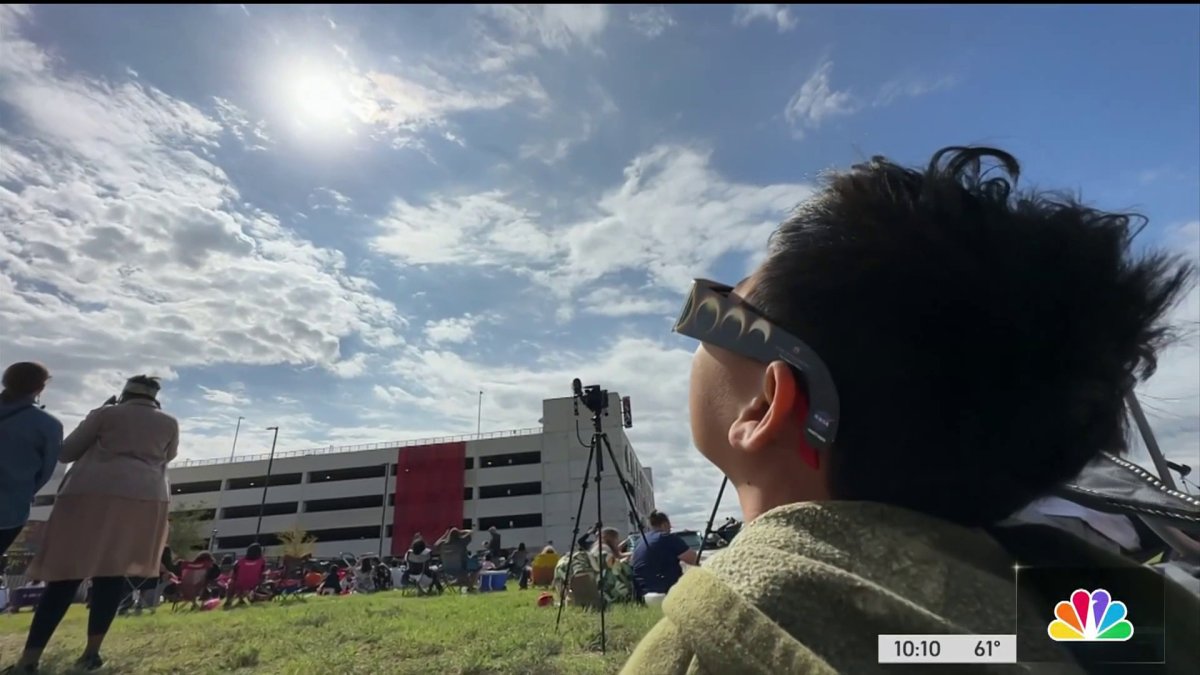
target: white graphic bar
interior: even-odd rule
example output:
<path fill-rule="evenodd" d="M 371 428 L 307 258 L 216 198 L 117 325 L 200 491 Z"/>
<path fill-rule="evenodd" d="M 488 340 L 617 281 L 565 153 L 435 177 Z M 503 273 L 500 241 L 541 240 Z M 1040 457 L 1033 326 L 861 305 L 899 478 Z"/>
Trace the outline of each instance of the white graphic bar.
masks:
<path fill-rule="evenodd" d="M 1017 663 L 1017 644 L 1015 635 L 974 635 L 951 634 L 947 635 L 878 635 L 878 662 L 882 664 L 891 663 L 901 664 L 936 663 L 954 664 Z"/>

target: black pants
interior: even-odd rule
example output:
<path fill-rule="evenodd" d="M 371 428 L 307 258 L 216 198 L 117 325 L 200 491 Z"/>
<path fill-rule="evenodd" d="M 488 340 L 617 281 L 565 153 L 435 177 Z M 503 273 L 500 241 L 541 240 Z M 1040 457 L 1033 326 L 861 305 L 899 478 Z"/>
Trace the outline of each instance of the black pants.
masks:
<path fill-rule="evenodd" d="M 0 529 L 0 557 L 4 556 L 7 550 L 16 539 L 21 532 L 24 526 L 17 526 L 19 527 L 4 529 Z"/>
<path fill-rule="evenodd" d="M 35 611 L 26 643 L 25 649 L 44 649 L 73 601 L 82 580 L 65 580 L 49 582 Z M 126 586 L 124 577 L 100 577 L 93 580 L 87 632 L 89 636 L 106 634 L 113 621 Z"/>

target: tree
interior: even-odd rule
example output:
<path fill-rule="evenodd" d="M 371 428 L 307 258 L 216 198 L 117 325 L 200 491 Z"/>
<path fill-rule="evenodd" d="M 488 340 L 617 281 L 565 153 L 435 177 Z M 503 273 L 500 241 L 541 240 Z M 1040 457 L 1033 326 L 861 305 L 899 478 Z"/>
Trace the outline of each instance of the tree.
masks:
<path fill-rule="evenodd" d="M 299 559 L 312 554 L 317 539 L 305 530 L 296 522 L 290 529 L 280 532 L 277 536 L 279 540 L 279 555 L 284 558 L 290 558 Z"/>
<path fill-rule="evenodd" d="M 206 536 L 206 522 L 212 519 L 208 512 L 201 510 L 181 508 L 169 514 L 168 544 L 175 556 L 190 558 L 195 550 L 203 550 Z"/>

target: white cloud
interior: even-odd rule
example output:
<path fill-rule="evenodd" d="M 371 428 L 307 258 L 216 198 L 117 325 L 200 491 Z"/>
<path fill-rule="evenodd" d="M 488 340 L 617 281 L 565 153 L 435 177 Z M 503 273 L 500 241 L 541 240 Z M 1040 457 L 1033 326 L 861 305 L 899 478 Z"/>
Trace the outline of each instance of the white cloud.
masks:
<path fill-rule="evenodd" d="M 630 23 L 636 31 L 648 38 L 656 38 L 677 23 L 664 5 L 650 5 L 631 10 L 629 14 Z"/>
<path fill-rule="evenodd" d="M 936 78 L 929 78 L 910 76 L 892 79 L 882 85 L 872 105 L 876 107 L 886 106 L 902 98 L 914 98 L 949 89 L 958 85 L 961 79 L 956 76 L 948 75 Z"/>
<path fill-rule="evenodd" d="M 484 73 L 496 73 L 508 71 L 512 67 L 519 62 L 536 56 L 539 52 L 538 47 L 532 44 L 520 42 L 514 43 L 505 43 L 496 39 L 485 31 L 479 30 L 477 37 L 477 47 L 479 51 L 478 62 L 478 69 Z"/>
<path fill-rule="evenodd" d="M 554 165 L 566 158 L 572 150 L 591 139 L 601 125 L 619 112 L 618 106 L 604 88 L 595 82 L 590 82 L 587 89 L 590 97 L 590 104 L 578 113 L 575 120 L 568 115 L 561 116 L 569 120 L 566 124 L 575 124 L 577 128 L 556 136 L 551 126 L 536 139 L 522 144 L 519 149 L 519 156 L 523 159 L 536 159 L 550 165 Z M 553 123 L 547 120 L 548 125 Z"/>
<path fill-rule="evenodd" d="M 372 389 L 373 396 L 389 405 L 413 405 L 433 410 L 439 405 L 440 399 L 433 396 L 416 396 L 402 387 L 375 385 Z"/>
<path fill-rule="evenodd" d="M 535 159 L 550 165 L 556 164 L 568 156 L 572 148 L 589 139 L 592 134 L 591 120 L 585 117 L 579 135 L 564 137 L 552 140 L 539 139 L 539 140 L 523 144 L 519 148 L 519 156 L 523 159 Z"/>
<path fill-rule="evenodd" d="M 535 266 L 549 261 L 558 246 L 553 237 L 536 223 L 539 214 L 509 204 L 505 193 L 496 190 L 462 197 L 432 197 L 426 205 L 415 205 L 403 200 L 395 200 L 388 215 L 378 223 L 381 233 L 372 240 L 372 249 L 411 264 L 437 264 L 458 263 L 478 265 L 522 264 Z"/>
<path fill-rule="evenodd" d="M 258 151 L 267 150 L 273 140 L 267 135 L 265 121 L 251 122 L 246 111 L 227 99 L 219 97 L 214 97 L 216 115 L 218 119 L 228 132 L 236 138 L 246 150 Z M 133 72 L 133 77 L 137 78 L 137 73 Z"/>
<path fill-rule="evenodd" d="M 492 110 L 504 107 L 518 100 L 546 101 L 547 96 L 537 79 L 528 76 L 506 75 L 489 84 L 468 88 L 454 82 L 444 75 L 427 66 L 407 66 L 399 73 L 372 71 L 351 78 L 349 88 L 352 114 L 364 124 L 381 126 L 393 132 L 418 130 L 439 125 L 447 115 L 472 110 Z"/>
<path fill-rule="evenodd" d="M 781 33 L 789 31 L 796 27 L 797 21 L 792 14 L 789 6 L 781 4 L 743 4 L 734 6 L 733 21 L 735 25 L 745 27 L 756 21 L 762 21 L 775 24 Z"/>
<path fill-rule="evenodd" d="M 0 67 L 22 72 L 35 73 L 48 69 L 52 61 L 51 57 L 32 43 L 20 37 L 19 28 L 32 20 L 32 6 L 24 4 L 0 5 Z"/>
<path fill-rule="evenodd" d="M 14 32 L 11 23 L 2 20 L 5 50 L 23 55 L 21 60 L 0 60 L 0 102 L 10 109 L 0 133 L 0 173 L 6 182 L 0 193 L 0 310 L 6 321 L 2 345 L 7 358 L 33 357 L 54 364 L 55 388 L 48 394 L 70 417 L 104 399 L 119 376 L 136 368 L 166 374 L 216 363 L 316 365 L 333 372 L 342 365 L 341 340 L 353 337 L 372 349 L 396 344 L 403 321 L 392 304 L 378 297 L 369 281 L 347 274 L 344 255 L 301 239 L 274 216 L 247 204 L 227 175 L 208 158 L 224 127 L 195 107 L 139 82 L 114 82 L 61 72 L 43 51 Z"/>
<path fill-rule="evenodd" d="M 833 61 L 823 60 L 787 103 L 783 113 L 795 139 L 800 140 L 827 121 L 857 113 L 866 107 L 865 99 L 854 94 L 848 89 L 837 90 L 832 83 Z M 934 78 L 909 75 L 894 77 L 881 85 L 870 103 L 872 107 L 884 107 L 904 98 L 914 98 L 946 90 L 958 85 L 961 80 L 958 76 L 950 75 Z"/>
<path fill-rule="evenodd" d="M 835 90 L 831 84 L 831 78 L 833 63 L 827 60 L 822 62 L 808 79 L 792 97 L 785 108 L 785 118 L 791 127 L 795 139 L 802 139 L 807 131 L 817 128 L 825 121 L 833 118 L 852 114 L 858 110 L 859 106 L 849 91 Z"/>
<path fill-rule="evenodd" d="M 605 30 L 609 18 L 607 5 L 583 4 L 556 4 L 552 5 L 486 5 L 481 8 L 499 20 L 518 41 L 533 41 L 542 48 L 563 51 L 575 45 L 591 45 Z"/>
<path fill-rule="evenodd" d="M 707 271 L 718 258 L 728 253 L 745 253 L 763 248 L 771 231 L 792 208 L 813 193 L 811 187 L 801 184 L 747 185 L 727 181 L 710 166 L 710 153 L 696 148 L 661 145 L 634 159 L 624 170 L 624 183 L 602 195 L 596 206 L 597 216 L 568 228 L 561 237 L 566 246 L 566 256 L 553 285 L 572 288 L 622 270 L 645 273 L 652 285 L 677 293 L 686 289 L 694 275 Z"/>
<path fill-rule="evenodd" d="M 368 372 L 368 362 L 370 355 L 364 352 L 360 352 L 347 359 L 341 359 L 329 365 L 328 368 L 332 373 L 341 378 L 350 379 L 360 377 Z"/>
<path fill-rule="evenodd" d="M 459 317 L 452 317 L 438 320 L 428 321 L 425 326 L 425 333 L 427 341 L 435 345 L 447 343 L 464 343 L 472 340 L 474 329 L 482 321 L 482 317 L 474 316 L 469 313 Z"/>
<path fill-rule="evenodd" d="M 353 213 L 351 206 L 352 200 L 344 194 L 334 189 L 324 187 L 315 189 L 309 196 L 308 201 L 309 209 L 313 211 L 330 211 L 344 215 Z"/>
<path fill-rule="evenodd" d="M 504 265 L 511 270 L 525 273 L 565 299 L 583 286 L 622 269 L 647 274 L 652 286 L 681 293 L 696 273 L 704 273 L 722 254 L 760 251 L 774 227 L 793 207 L 813 193 L 810 186 L 800 184 L 750 185 L 729 182 L 710 167 L 710 153 L 692 147 L 662 145 L 634 159 L 625 169 L 623 183 L 605 192 L 591 210 L 595 215 L 579 222 L 556 226 L 542 224 L 538 213 L 512 205 L 509 195 L 494 191 L 456 198 L 436 197 L 423 206 L 397 200 L 388 216 L 378 223 L 380 233 L 371 243 L 376 250 L 408 264 L 437 264 Z"/>
<path fill-rule="evenodd" d="M 593 314 L 612 317 L 626 317 L 644 315 L 670 315 L 680 310 L 680 300 L 669 300 L 659 297 L 647 297 L 647 289 L 632 289 L 613 287 L 601 287 L 583 297 L 583 302 L 587 311 Z"/>
<path fill-rule="evenodd" d="M 250 399 L 235 391 L 228 391 L 206 387 L 200 384 L 199 388 L 202 392 L 202 398 L 206 401 L 219 405 L 226 406 L 242 406 L 250 404 Z"/>

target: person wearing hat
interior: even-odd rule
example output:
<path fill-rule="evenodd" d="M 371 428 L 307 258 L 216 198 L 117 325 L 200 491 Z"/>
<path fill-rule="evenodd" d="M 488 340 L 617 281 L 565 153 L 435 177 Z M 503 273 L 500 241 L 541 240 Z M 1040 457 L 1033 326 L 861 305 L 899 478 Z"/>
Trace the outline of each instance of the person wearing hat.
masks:
<path fill-rule="evenodd" d="M 167 540 L 169 500 L 166 467 L 178 452 L 179 426 L 175 418 L 163 412 L 157 399 L 161 387 L 157 379 L 143 375 L 129 378 L 117 403 L 93 410 L 63 442 L 59 462 L 73 464 L 63 480 L 45 530 L 44 539 L 27 573 L 48 585 L 33 617 L 24 651 L 13 673 L 35 672 L 41 655 L 84 579 L 93 580 L 86 648 L 76 667 L 91 671 L 103 666 L 99 651 L 123 595 L 125 577 L 156 577 L 159 571 L 160 557 Z"/>
<path fill-rule="evenodd" d="M 40 408 L 36 402 L 50 378 L 48 370 L 40 364 L 31 362 L 19 362 L 9 366 L 3 373 L 0 394 L 0 447 L 5 451 L 0 463 L 0 560 L 22 531 L 30 514 L 30 505 L 36 493 L 51 477 L 57 462 L 63 438 L 62 424 L 54 417 Z"/>

